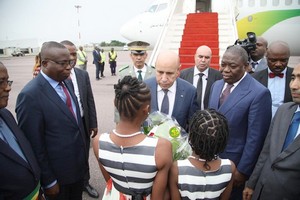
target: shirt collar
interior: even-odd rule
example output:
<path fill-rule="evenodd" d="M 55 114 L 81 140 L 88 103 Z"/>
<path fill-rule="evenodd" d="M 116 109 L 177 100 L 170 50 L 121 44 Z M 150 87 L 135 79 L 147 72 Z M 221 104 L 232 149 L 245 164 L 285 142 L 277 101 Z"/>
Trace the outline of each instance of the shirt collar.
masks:
<path fill-rule="evenodd" d="M 175 93 L 176 91 L 177 80 L 175 80 L 172 86 L 169 88 L 168 89 L 170 92 Z M 158 84 L 157 86 L 157 90 L 158 92 L 162 91 L 162 89 Z"/>
<path fill-rule="evenodd" d="M 209 66 L 206 70 L 205 70 L 202 72 L 200 72 L 196 66 L 194 68 L 194 76 L 198 76 L 199 74 L 199 73 L 203 73 L 204 75 L 204 76 L 208 77 Z"/>

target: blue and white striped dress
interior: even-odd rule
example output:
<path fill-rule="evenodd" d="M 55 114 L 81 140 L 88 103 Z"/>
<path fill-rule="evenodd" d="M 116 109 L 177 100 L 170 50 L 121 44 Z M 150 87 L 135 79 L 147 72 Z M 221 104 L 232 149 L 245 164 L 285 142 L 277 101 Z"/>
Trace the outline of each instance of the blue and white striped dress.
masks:
<path fill-rule="evenodd" d="M 157 145 L 158 139 L 153 137 L 147 137 L 142 141 L 138 144 L 130 147 L 121 147 L 113 143 L 108 133 L 100 134 L 99 141 L 99 160 L 100 162 L 111 177 L 113 182 L 113 186 L 119 191 L 125 194 L 132 194 L 132 192 L 146 196 L 151 194 L 152 187 L 154 179 L 157 173 L 157 170 L 155 160 L 155 150 Z"/>
<path fill-rule="evenodd" d="M 231 162 L 227 159 L 221 159 L 221 164 L 219 169 L 215 171 L 203 171 L 198 169 L 190 163 L 188 159 L 184 160 L 177 160 L 178 166 L 178 183 L 179 191 L 183 200 L 198 200 L 202 199 L 209 200 L 213 199 L 217 200 L 221 194 L 225 189 L 230 181 L 232 176 Z"/>

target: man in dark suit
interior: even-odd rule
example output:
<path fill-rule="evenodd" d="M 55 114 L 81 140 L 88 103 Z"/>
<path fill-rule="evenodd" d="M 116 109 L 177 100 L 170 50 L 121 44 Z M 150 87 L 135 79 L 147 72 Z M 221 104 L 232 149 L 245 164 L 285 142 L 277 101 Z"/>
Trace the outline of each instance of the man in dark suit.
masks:
<path fill-rule="evenodd" d="M 0 200 L 5 199 L 16 200 L 39 196 L 40 184 L 39 182 L 40 178 L 40 169 L 36 160 L 34 153 L 30 144 L 20 129 L 17 125 L 15 120 L 11 113 L 5 108 L 7 106 L 9 93 L 11 89 L 12 81 L 8 80 L 9 77 L 5 66 L 0 61 L 0 164 Z"/>
<path fill-rule="evenodd" d="M 218 80 L 222 79 L 222 75 L 219 71 L 209 67 L 211 61 L 212 53 L 211 49 L 207 46 L 204 45 L 197 48 L 194 58 L 195 60 L 195 66 L 187 69 L 182 70 L 179 77 L 189 82 L 194 85 L 197 89 L 197 101 L 200 108 L 201 109 L 205 109 L 208 107 L 208 103 L 210 91 L 212 84 L 217 80 Z"/>
<path fill-rule="evenodd" d="M 293 69 L 291 81 L 289 85 L 292 93 L 293 102 L 285 103 L 279 107 L 273 119 L 261 153 L 257 162 L 255 168 L 246 185 L 244 192 L 244 199 L 250 200 L 252 196 L 252 200 L 261 199 L 272 199 L 276 200 L 287 199 L 291 199 L 295 200 L 300 198 L 300 193 L 299 187 L 300 181 L 300 156 L 299 115 L 300 110 L 299 106 L 300 102 L 300 63 Z"/>
<path fill-rule="evenodd" d="M 263 145 L 270 124 L 271 116 L 271 95 L 268 89 L 263 86 L 250 75 L 245 70 L 248 65 L 248 56 L 246 51 L 240 46 L 232 46 L 226 50 L 223 56 L 221 64 L 221 71 L 223 76 L 223 80 L 218 80 L 213 84 L 209 101 L 209 108 L 215 109 L 227 118 L 229 127 L 229 137 L 227 145 L 223 153 L 220 154 L 220 157 L 229 159 L 233 161 L 238 168 L 234 174 L 234 186 L 231 198 L 234 199 L 242 199 L 242 193 L 245 182 L 251 174 Z"/>
<path fill-rule="evenodd" d="M 67 48 L 59 43 L 51 41 L 43 44 L 41 49 L 42 71 L 24 87 L 18 96 L 16 106 L 16 111 L 19 124 L 25 135 L 31 144 L 38 161 L 42 173 L 41 182 L 46 197 L 52 199 L 61 199 L 65 200 L 70 199 L 82 199 L 83 183 L 83 179 L 88 163 L 86 150 L 86 137 L 82 120 L 77 100 L 73 91 L 64 81 L 69 77 L 74 61 L 70 59 L 70 54 Z"/>
<path fill-rule="evenodd" d="M 96 80 L 100 80 L 101 78 L 99 74 L 100 74 L 101 65 L 101 61 L 100 50 L 96 45 L 93 51 L 93 64 L 95 64 L 96 70 Z"/>
<path fill-rule="evenodd" d="M 258 35 L 256 43 L 256 48 L 255 50 L 250 52 L 250 63 L 249 63 L 252 70 L 252 74 L 254 72 L 257 72 L 263 70 L 267 68 L 267 62 L 265 57 L 268 46 L 268 41 L 264 38 Z"/>
<path fill-rule="evenodd" d="M 71 71 L 70 78 L 66 81 L 74 90 L 75 95 L 76 95 L 79 106 L 81 118 L 82 118 L 85 130 L 86 137 L 86 141 L 87 157 L 89 157 L 90 137 L 95 137 L 98 131 L 97 124 L 97 117 L 94 99 L 92 90 L 89 77 L 88 72 L 75 67 L 77 58 L 76 47 L 71 41 L 65 40 L 61 42 L 70 52 L 70 59 L 75 61 Z M 89 183 L 90 175 L 89 166 L 86 173 L 84 177 L 84 191 L 88 193 L 88 195 L 94 198 L 98 198 L 99 194 Z"/>
<path fill-rule="evenodd" d="M 160 111 L 165 113 L 170 116 L 173 116 L 178 122 L 182 128 L 187 129 L 188 121 L 195 111 L 199 108 L 196 99 L 197 96 L 195 87 L 186 81 L 178 77 L 180 72 L 179 73 L 180 63 L 179 57 L 176 53 L 169 51 L 165 51 L 167 52 L 162 52 L 158 55 L 156 63 L 156 77 L 149 78 L 144 82 L 150 87 L 151 93 L 151 112 Z M 168 101 L 164 101 L 167 97 Z"/>
<path fill-rule="evenodd" d="M 267 51 L 267 64 L 268 68 L 258 72 L 253 73 L 252 76 L 258 81 L 270 90 L 272 98 L 272 116 L 274 116 L 278 107 L 282 104 L 286 102 L 291 102 L 292 100 L 291 92 L 289 88 L 289 84 L 291 79 L 291 75 L 293 70 L 294 69 L 287 66 L 289 60 L 290 54 L 290 50 L 287 43 L 280 41 L 276 41 L 271 43 Z"/>

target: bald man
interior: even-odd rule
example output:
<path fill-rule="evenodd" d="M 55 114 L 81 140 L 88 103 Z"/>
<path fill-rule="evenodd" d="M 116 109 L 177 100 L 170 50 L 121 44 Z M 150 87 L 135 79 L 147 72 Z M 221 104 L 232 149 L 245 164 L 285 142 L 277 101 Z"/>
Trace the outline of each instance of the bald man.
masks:
<path fill-rule="evenodd" d="M 180 60 L 178 54 L 171 51 L 162 52 L 158 55 L 155 67 L 156 69 L 156 77 L 149 78 L 144 82 L 150 87 L 151 93 L 151 112 L 158 111 L 164 112 L 164 113 L 175 118 L 181 126 L 187 130 L 188 124 L 187 126 L 188 121 L 195 111 L 199 109 L 197 102 L 197 97 L 196 88 L 191 84 L 183 79 L 179 78 L 180 70 L 179 72 L 180 64 Z M 167 98 L 168 102 L 166 105 L 164 99 Z"/>
<path fill-rule="evenodd" d="M 272 116 L 274 116 L 277 110 L 280 105 L 287 102 L 291 102 L 292 100 L 291 92 L 289 88 L 289 84 L 291 80 L 291 75 L 293 71 L 293 68 L 287 67 L 290 55 L 290 50 L 288 44 L 282 41 L 276 41 L 271 43 L 267 51 L 267 56 L 266 54 L 267 62 L 267 68 L 261 71 L 253 73 L 252 76 L 258 81 L 270 90 L 272 98 Z"/>
<path fill-rule="evenodd" d="M 185 80 L 194 85 L 195 88 L 197 88 L 197 102 L 200 108 L 201 109 L 205 109 L 208 107 L 208 103 L 209 99 L 210 89 L 213 83 L 217 80 L 218 80 L 222 79 L 222 75 L 219 71 L 212 68 L 210 68 L 210 66 L 212 55 L 212 51 L 210 47 L 204 45 L 198 47 L 194 56 L 195 64 L 195 66 L 182 70 L 179 77 Z"/>

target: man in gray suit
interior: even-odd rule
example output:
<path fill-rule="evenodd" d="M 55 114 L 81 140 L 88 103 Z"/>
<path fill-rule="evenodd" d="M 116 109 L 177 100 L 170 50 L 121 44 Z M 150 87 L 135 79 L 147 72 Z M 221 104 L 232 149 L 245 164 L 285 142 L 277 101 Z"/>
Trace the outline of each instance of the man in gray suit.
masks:
<path fill-rule="evenodd" d="M 208 103 L 209 99 L 210 89 L 213 83 L 217 80 L 218 80 L 222 79 L 222 75 L 219 71 L 212 68 L 210 68 L 210 64 L 212 55 L 212 50 L 207 46 L 204 45 L 197 48 L 194 58 L 195 60 L 195 66 L 182 70 L 179 77 L 189 82 L 194 85 L 197 89 L 197 101 L 200 108 L 201 109 L 205 109 L 208 107 Z"/>
<path fill-rule="evenodd" d="M 89 157 L 90 137 L 95 137 L 98 131 L 97 124 L 97 117 L 94 99 L 89 77 L 88 72 L 75 67 L 77 58 L 76 47 L 71 41 L 65 40 L 61 42 L 70 52 L 70 60 L 74 60 L 69 80 L 64 81 L 73 89 L 78 101 L 80 113 L 83 122 L 84 128 L 86 135 L 86 141 L 87 157 Z M 90 176 L 89 167 L 88 167 L 84 177 L 84 191 L 88 193 L 88 195 L 94 198 L 98 198 L 99 194 L 89 183 Z"/>
<path fill-rule="evenodd" d="M 300 63 L 294 69 L 291 80 L 290 85 L 293 101 L 281 105 L 277 111 L 273 119 L 261 153 L 252 174 L 249 179 L 243 192 L 243 196 L 245 200 L 256 199 L 273 199 L 271 200 L 291 199 L 295 200 L 300 198 L 300 193 L 299 187 L 300 181 L 300 154 L 299 117 L 298 119 L 300 108 L 299 109 L 300 99 Z M 293 129 L 294 127 L 294 131 L 290 131 Z"/>
<path fill-rule="evenodd" d="M 265 56 L 268 46 L 268 42 L 267 40 L 260 36 L 258 37 L 257 38 L 256 44 L 256 48 L 254 51 L 250 52 L 250 63 L 249 63 L 252 68 L 252 73 L 255 72 L 263 70 L 267 68 L 267 64 Z"/>

